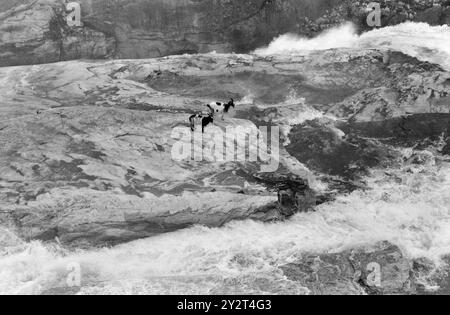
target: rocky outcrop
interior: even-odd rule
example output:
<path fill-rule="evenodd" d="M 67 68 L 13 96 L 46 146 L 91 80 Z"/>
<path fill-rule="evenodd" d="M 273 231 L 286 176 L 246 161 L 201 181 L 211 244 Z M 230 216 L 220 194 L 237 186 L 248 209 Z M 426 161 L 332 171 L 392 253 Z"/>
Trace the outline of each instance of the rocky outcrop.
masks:
<path fill-rule="evenodd" d="M 358 248 L 334 254 L 304 254 L 301 259 L 297 262 L 280 267 L 288 279 L 298 282 L 303 286 L 309 289 L 311 295 L 360 295 L 367 294 L 372 295 L 414 294 L 416 290 L 416 285 L 414 280 L 412 263 L 403 255 L 401 250 L 396 246 L 387 242 L 383 242 L 376 245 Z"/>
<path fill-rule="evenodd" d="M 106 58 L 114 54 L 115 46 L 115 41 L 111 33 L 101 32 L 87 27 L 79 28 L 70 28 L 67 24 L 63 9 L 64 7 L 62 1 L 54 0 L 27 0 L 25 1 L 15 1 L 13 5 L 9 2 L 0 4 L 0 66 L 45 63 L 66 60 L 85 58 Z"/>
<path fill-rule="evenodd" d="M 449 25 L 450 23 L 450 8 L 448 7 L 448 2 L 446 2 L 446 6 L 444 6 L 437 4 L 432 7 L 420 12 L 416 15 L 414 20 L 418 22 L 423 22 L 427 23 L 431 25 L 442 25 L 446 24 Z"/>
<path fill-rule="evenodd" d="M 371 83 L 342 100 L 335 100 L 336 103 L 320 101 L 320 108 L 335 117 L 339 117 L 342 121 L 326 118 L 321 118 L 303 123 L 293 127 L 289 135 L 289 144 L 286 148 L 288 152 L 311 169 L 343 178 L 354 180 L 366 175 L 371 168 L 382 166 L 398 166 L 402 161 L 402 153 L 397 149 L 412 147 L 419 149 L 431 149 L 438 153 L 446 154 L 450 139 L 449 120 L 450 108 L 448 98 L 450 91 L 448 74 L 435 65 L 419 62 L 415 59 L 402 54 L 392 52 L 389 67 L 368 70 L 378 81 L 364 81 Z M 352 183 L 344 185 L 349 189 L 353 189 Z M 379 63 L 383 63 L 381 58 L 373 56 Z"/>
<path fill-rule="evenodd" d="M 326 120 L 318 120 L 307 122 L 293 128 L 290 134 L 291 143 L 287 146 L 287 151 L 309 167 L 314 170 L 352 180 L 358 179 L 368 174 L 371 168 L 378 167 L 399 166 L 403 161 L 403 156 L 399 148 L 409 148 L 413 147 L 418 150 L 430 150 L 447 156 L 450 143 L 450 114 L 440 113 L 442 114 L 419 114 L 377 121 L 365 122 L 339 122 Z M 348 186 L 351 191 L 353 186 Z"/>
<path fill-rule="evenodd" d="M 355 6 L 348 5 L 349 15 L 353 17 L 353 21 L 359 21 L 360 30 L 369 30 L 372 28 L 366 23 L 367 17 L 367 8 L 369 3 L 375 2 L 380 4 L 381 12 L 381 26 L 385 26 L 394 25 L 410 21 L 427 23 L 431 25 L 442 25 L 446 24 L 449 17 L 449 5 L 448 1 L 417 0 L 409 1 L 394 1 L 384 0 L 378 1 L 365 0 L 357 2 L 360 4 Z"/>
<path fill-rule="evenodd" d="M 346 0 L 249 0 L 216 1 L 204 0 L 199 1 L 187 0 L 180 1 L 146 0 L 131 1 L 125 0 L 79 0 L 82 11 L 82 27 L 69 27 L 66 22 L 67 16 L 63 0 L 16 0 L 0 2 L 0 66 L 5 66 L 42 63 L 78 59 L 145 58 L 187 53 L 222 52 L 248 52 L 269 43 L 276 36 L 289 32 L 310 36 L 346 21 L 354 21 L 362 31 L 370 29 L 366 22 L 368 0 L 355 2 Z M 435 24 L 447 23 L 449 15 L 448 3 L 444 1 L 433 1 L 443 5 L 433 7 L 432 1 L 413 1 L 409 3 L 393 1 L 381 1 L 383 16 L 383 26 L 395 24 L 409 20 L 425 21 Z"/>
<path fill-rule="evenodd" d="M 314 191 L 314 177 L 304 164 L 319 176 L 329 177 L 330 189 L 335 193 L 350 191 L 363 184 L 358 182 L 371 168 L 388 167 L 401 162 L 402 157 L 392 145 L 408 146 L 413 142 L 425 146 L 439 142 L 442 153 L 448 149 L 448 104 L 423 106 L 424 101 L 448 94 L 447 73 L 436 66 L 398 54 L 388 66 L 383 62 L 383 52 L 372 50 L 331 50 L 293 57 L 269 57 L 213 54 L 164 58 L 143 61 L 71 62 L 0 69 L 0 95 L 2 118 L 0 125 L 0 222 L 26 239 L 58 240 L 66 244 L 114 244 L 199 224 L 214 227 L 239 219 L 278 220 L 310 209 L 332 197 L 332 193 Z M 208 160 L 174 159 L 173 147 L 186 144 L 196 152 L 206 153 L 208 146 L 191 142 L 188 116 L 204 109 L 204 104 L 231 96 L 240 101 L 232 117 L 207 128 L 204 141 L 210 141 L 230 127 L 238 127 L 257 137 L 259 126 L 280 125 L 282 144 L 277 160 L 280 168 L 273 174 L 261 173 L 262 162 Z M 379 100 L 384 109 L 358 116 L 365 103 L 350 103 L 377 89 L 391 91 L 393 104 Z M 327 111 L 335 112 L 343 121 L 315 117 Z M 178 126 L 182 134 L 173 134 Z M 309 111 L 313 117 L 302 118 Z M 412 111 L 414 116 L 401 118 Z M 411 104 L 410 99 L 422 100 Z"/>

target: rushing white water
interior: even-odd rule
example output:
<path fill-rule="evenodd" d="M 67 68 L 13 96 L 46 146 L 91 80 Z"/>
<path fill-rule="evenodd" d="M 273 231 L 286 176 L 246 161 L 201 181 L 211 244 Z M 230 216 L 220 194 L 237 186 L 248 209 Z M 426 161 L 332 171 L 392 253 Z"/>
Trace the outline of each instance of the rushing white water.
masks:
<path fill-rule="evenodd" d="M 288 34 L 282 35 L 274 40 L 268 47 L 259 49 L 255 51 L 256 54 L 263 55 L 290 54 L 302 53 L 306 51 L 317 50 L 323 50 L 335 48 L 346 48 L 355 46 L 358 40 L 358 35 L 355 26 L 351 23 L 347 23 L 341 26 L 331 29 L 314 38 L 309 38 L 301 37 L 295 34 Z"/>
<path fill-rule="evenodd" d="M 255 53 L 263 55 L 284 54 L 301 54 L 313 50 L 322 50 L 334 48 L 361 48 L 390 49 L 402 52 L 422 60 L 440 64 L 447 69 L 450 69 L 450 26 L 431 26 L 425 23 L 413 23 L 409 22 L 398 25 L 374 30 L 358 36 L 356 27 L 352 24 L 348 23 L 336 28 L 329 30 L 315 38 L 311 39 L 303 38 L 293 34 L 289 34 L 283 35 L 273 41 L 268 47 L 257 50 Z"/>
<path fill-rule="evenodd" d="M 188 293 L 199 294 L 236 292 L 273 293 L 304 293 L 305 289 L 282 278 L 279 266 L 295 260 L 304 252 L 336 252 L 353 246 L 387 240 L 399 245 L 410 258 L 426 257 L 438 263 L 441 256 L 450 252 L 450 164 L 446 163 L 435 165 L 434 158 L 430 155 L 428 164 L 418 169 L 407 167 L 402 170 L 391 171 L 387 176 L 384 171 L 368 179 L 372 190 L 364 192 L 357 191 L 334 202 L 320 206 L 317 212 L 297 215 L 287 222 L 267 224 L 249 221 L 232 223 L 222 228 L 211 229 L 202 227 L 196 227 L 107 249 L 66 253 L 61 249 L 36 242 L 8 247 L 11 252 L 0 259 L 0 293 L 37 293 L 53 288 L 64 288 L 69 266 L 74 263 L 79 264 L 82 272 L 82 293 Z"/>
<path fill-rule="evenodd" d="M 284 278 L 279 266 L 296 260 L 304 252 L 336 252 L 359 245 L 387 240 L 399 245 L 409 258 L 426 257 L 440 265 L 442 256 L 450 253 L 450 164 L 446 162 L 435 162 L 433 155 L 424 153 L 428 162 L 418 169 L 407 165 L 403 169 L 375 172 L 367 180 L 371 189 L 339 197 L 336 201 L 322 205 L 315 213 L 298 214 L 288 221 L 268 224 L 253 221 L 233 222 L 222 228 L 195 227 L 126 244 L 108 249 L 68 251 L 56 245 L 47 245 L 40 242 L 25 243 L 6 230 L 0 231 L 0 294 L 20 293 L 27 294 L 47 292 L 61 293 L 67 291 L 67 277 L 73 266 L 80 266 L 81 276 L 81 294 L 100 293 L 148 294 L 283 293 L 298 294 L 309 293 L 306 289 Z M 449 28 L 407 23 L 402 25 L 378 30 L 358 36 L 350 24 L 310 40 L 285 35 L 276 40 L 267 48 L 256 52 L 262 54 L 300 53 L 309 49 L 324 49 L 340 47 L 379 47 L 396 49 L 425 60 L 436 62 L 446 67 L 450 66 Z M 321 114 L 315 112 L 310 115 L 311 119 Z M 298 119 L 303 119 L 305 115 L 300 115 Z"/>

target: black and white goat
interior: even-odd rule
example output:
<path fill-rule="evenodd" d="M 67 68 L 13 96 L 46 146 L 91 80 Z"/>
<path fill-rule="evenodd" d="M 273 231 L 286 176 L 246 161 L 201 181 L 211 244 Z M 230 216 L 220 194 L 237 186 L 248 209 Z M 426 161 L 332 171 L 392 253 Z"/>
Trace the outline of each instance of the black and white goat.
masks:
<path fill-rule="evenodd" d="M 204 115 L 206 114 L 194 114 L 196 115 L 192 115 L 189 119 L 191 129 L 194 133 L 196 124 L 200 124 L 201 121 L 202 129 L 202 133 L 204 133 L 206 126 L 214 122 L 213 116 L 210 114 Z"/>
<path fill-rule="evenodd" d="M 210 111 L 212 116 L 218 115 L 220 114 L 223 121 L 224 119 L 224 114 L 228 113 L 230 108 L 231 107 L 235 108 L 234 100 L 232 98 L 231 101 L 225 104 L 226 103 L 218 102 L 213 102 L 207 105 L 207 106 Z"/>

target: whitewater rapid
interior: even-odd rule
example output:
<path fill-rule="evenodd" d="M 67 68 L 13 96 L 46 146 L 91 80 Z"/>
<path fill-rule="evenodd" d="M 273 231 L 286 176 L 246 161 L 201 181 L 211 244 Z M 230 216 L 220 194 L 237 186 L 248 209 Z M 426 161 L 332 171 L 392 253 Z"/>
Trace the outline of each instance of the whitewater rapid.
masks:
<path fill-rule="evenodd" d="M 119 294 L 143 293 L 148 294 L 225 294 L 231 288 L 249 293 L 284 293 L 289 289 L 291 293 L 307 293 L 304 288 L 284 279 L 278 267 L 297 260 L 303 252 L 337 252 L 359 245 L 364 245 L 386 240 L 398 245 L 410 259 L 425 257 L 440 265 L 442 255 L 450 253 L 450 163 L 436 161 L 432 155 L 423 152 L 429 159 L 424 167 L 415 169 L 405 165 L 405 169 L 375 172 L 368 180 L 370 189 L 365 191 L 356 191 L 349 195 L 340 197 L 334 202 L 322 205 L 313 213 L 298 214 L 288 221 L 271 224 L 251 221 L 234 222 L 220 228 L 195 227 L 126 244 L 108 249 L 68 252 L 56 245 L 46 245 L 39 242 L 23 243 L 17 240 L 10 241 L 9 252 L 0 257 L 0 293 L 18 293 L 27 294 L 44 292 L 50 288 L 64 288 L 68 266 L 79 263 L 82 273 L 82 294 L 100 293 Z M 243 284 L 241 288 L 232 288 L 233 283 Z M 268 282 L 264 285 L 260 284 L 262 278 Z"/>
<path fill-rule="evenodd" d="M 278 266 L 294 261 L 306 252 L 337 252 L 353 247 L 387 240 L 399 246 L 408 258 L 428 258 L 438 266 L 443 263 L 441 258 L 450 253 L 450 162 L 440 160 L 430 153 L 422 152 L 428 162 L 416 169 L 406 164 L 403 169 L 375 171 L 366 179 L 370 189 L 352 193 L 320 206 L 316 212 L 298 214 L 286 222 L 264 223 L 251 221 L 233 222 L 221 228 L 194 227 L 105 249 L 67 250 L 56 244 L 46 244 L 37 241 L 24 242 L 5 229 L 0 228 L 0 294 L 36 294 L 48 292 L 59 293 L 67 291 L 67 275 L 73 265 L 79 266 L 81 273 L 81 289 L 77 288 L 76 294 L 176 294 L 277 293 L 304 294 L 309 292 L 298 284 L 285 279 Z M 421 59 L 441 64 L 450 69 L 450 30 L 449 26 L 431 27 L 425 24 L 406 23 L 401 25 L 377 30 L 358 36 L 353 26 L 349 24 L 327 32 L 314 39 L 305 39 L 290 35 L 283 35 L 267 47 L 254 52 L 258 54 L 296 54 L 311 50 L 337 48 L 385 48 L 399 50 Z M 412 154 L 406 149 L 404 155 Z M 311 120 L 319 114 L 313 113 Z"/>
<path fill-rule="evenodd" d="M 267 47 L 256 50 L 255 53 L 261 55 L 265 55 L 288 54 L 292 55 L 299 54 L 305 54 L 313 50 L 322 50 L 338 48 L 352 48 L 387 49 L 399 51 L 422 60 L 439 64 L 450 71 L 450 26 L 431 26 L 425 23 L 416 23 L 408 22 L 399 25 L 382 28 L 358 35 L 357 29 L 355 25 L 351 23 L 347 23 L 327 31 L 315 38 L 309 39 L 293 34 L 286 34 L 277 38 Z"/>

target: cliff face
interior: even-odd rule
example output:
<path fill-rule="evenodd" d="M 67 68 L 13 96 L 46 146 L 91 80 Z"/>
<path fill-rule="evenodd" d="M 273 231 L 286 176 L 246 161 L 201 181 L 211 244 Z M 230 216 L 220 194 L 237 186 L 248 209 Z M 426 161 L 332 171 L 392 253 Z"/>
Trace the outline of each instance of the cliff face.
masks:
<path fill-rule="evenodd" d="M 207 52 L 215 50 L 221 52 L 241 52 L 250 50 L 268 42 L 279 34 L 289 31 L 294 31 L 294 16 L 299 10 L 310 15 L 318 15 L 337 1 L 298 1 L 246 0 L 221 1 L 199 0 L 113 0 L 80 0 L 83 27 L 67 27 L 63 0 L 19 0 L 0 4 L 0 32 L 1 36 L 0 49 L 1 53 L 0 66 L 41 63 L 84 58 L 144 58 L 186 53 Z"/>
<path fill-rule="evenodd" d="M 369 1 L 356 2 L 345 0 L 135 0 L 80 0 L 82 27 L 67 27 L 64 0 L 7 0 L 0 3 L 0 66 L 4 66 L 43 63 L 84 58 L 93 59 L 118 58 L 145 58 L 187 53 L 200 53 L 212 51 L 225 52 L 248 52 L 269 42 L 278 35 L 288 32 L 311 35 L 338 24 L 346 20 L 352 20 L 360 24 L 362 30 L 366 28 L 364 21 L 367 14 L 364 9 Z M 383 23 L 394 24 L 410 19 L 415 19 L 437 23 L 445 23 L 448 19 L 446 6 L 433 7 L 430 1 L 409 1 L 391 4 L 390 2 L 383 3 Z"/>

